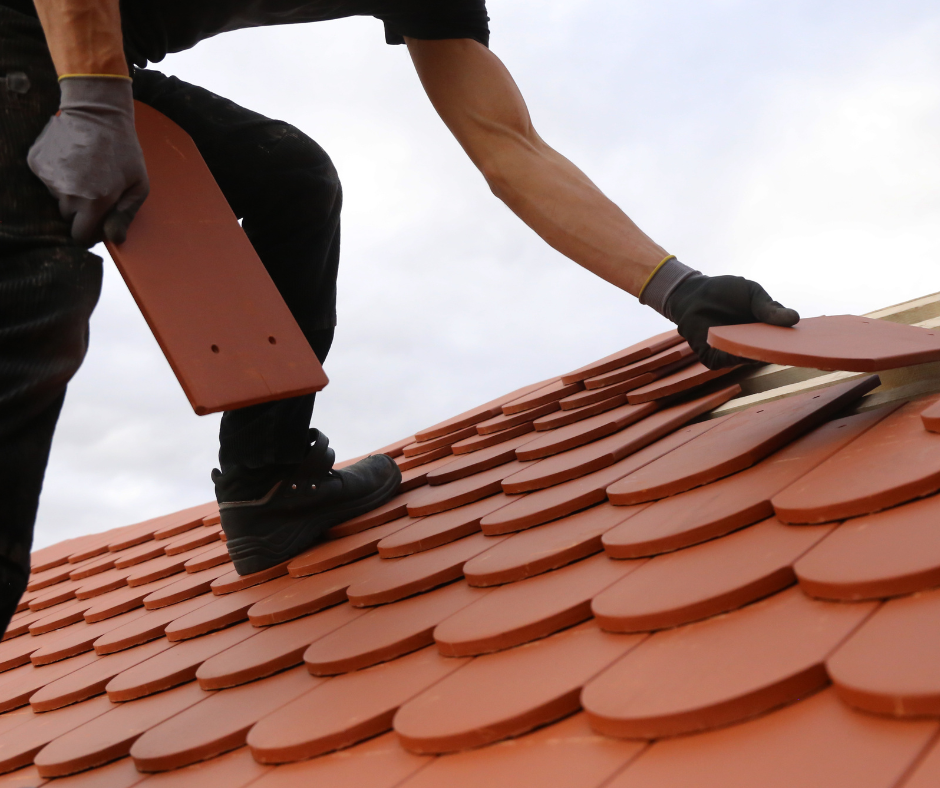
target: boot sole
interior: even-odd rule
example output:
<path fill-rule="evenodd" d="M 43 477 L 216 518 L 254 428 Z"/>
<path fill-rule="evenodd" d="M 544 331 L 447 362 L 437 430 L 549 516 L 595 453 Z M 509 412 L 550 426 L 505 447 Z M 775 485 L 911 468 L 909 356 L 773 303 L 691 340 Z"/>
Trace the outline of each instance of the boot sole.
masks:
<path fill-rule="evenodd" d="M 357 501 L 322 512 L 301 522 L 287 523 L 262 536 L 247 536 L 232 538 L 227 541 L 228 551 L 236 571 L 241 576 L 263 571 L 293 558 L 318 543 L 331 527 L 368 512 L 386 503 L 395 496 L 401 481 L 400 473 L 370 495 Z"/>

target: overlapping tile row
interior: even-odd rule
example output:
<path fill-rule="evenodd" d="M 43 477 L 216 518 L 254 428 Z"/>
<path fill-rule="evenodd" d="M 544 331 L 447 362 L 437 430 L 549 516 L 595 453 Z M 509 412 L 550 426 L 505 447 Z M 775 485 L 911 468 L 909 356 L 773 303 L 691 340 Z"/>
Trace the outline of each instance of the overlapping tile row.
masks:
<path fill-rule="evenodd" d="M 877 379 L 861 379 L 708 420 L 701 417 L 736 394 L 736 371 L 702 381 L 673 331 L 572 373 L 520 390 L 383 449 L 406 467 L 401 493 L 386 506 L 335 528 L 326 542 L 267 572 L 239 578 L 228 562 L 212 504 L 38 551 L 27 597 L 0 648 L 0 785 L 123 786 L 404 786 L 673 786 L 921 786 L 934 784 L 940 771 L 940 589 L 940 435 L 924 429 L 931 398 L 858 413 L 852 412 Z M 668 397 L 631 404 L 629 383 L 677 363 L 693 383 Z M 597 399 L 588 394 L 619 387 L 612 397 Z"/>

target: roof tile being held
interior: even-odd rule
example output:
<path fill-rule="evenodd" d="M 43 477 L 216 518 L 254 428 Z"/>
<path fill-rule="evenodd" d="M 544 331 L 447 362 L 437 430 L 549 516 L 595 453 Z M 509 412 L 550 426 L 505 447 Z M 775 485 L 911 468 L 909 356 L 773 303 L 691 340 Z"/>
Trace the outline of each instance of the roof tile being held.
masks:
<path fill-rule="evenodd" d="M 671 331 L 567 375 L 517 390 L 381 450 L 411 468 L 398 496 L 380 509 L 333 528 L 328 541 L 268 571 L 239 578 L 229 564 L 213 503 L 37 552 L 30 596 L 0 647 L 0 769 L 18 786 L 45 779 L 64 787 L 296 788 L 322 784 L 377 788 L 545 785 L 549 788 L 668 788 L 679 785 L 893 788 L 910 771 L 909 788 L 932 784 L 940 757 L 926 751 L 940 727 L 935 641 L 940 575 L 934 437 L 921 417 L 930 399 L 872 409 L 863 398 L 874 382 L 860 379 L 786 396 L 713 419 L 708 412 L 739 394 L 740 369 L 724 382 L 689 365 L 648 385 L 596 398 L 639 379 L 631 374 L 683 351 L 679 335 Z M 635 391 L 648 405 L 626 404 Z"/>

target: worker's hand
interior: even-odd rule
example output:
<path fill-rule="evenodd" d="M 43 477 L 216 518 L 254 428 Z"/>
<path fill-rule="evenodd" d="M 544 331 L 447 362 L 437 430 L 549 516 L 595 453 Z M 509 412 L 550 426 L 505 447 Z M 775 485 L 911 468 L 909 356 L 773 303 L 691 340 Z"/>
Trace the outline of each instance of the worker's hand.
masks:
<path fill-rule="evenodd" d="M 28 163 L 32 171 L 44 182 L 58 202 L 62 216 L 71 221 L 71 234 L 74 239 L 90 245 L 104 238 L 118 244 L 124 242 L 128 227 L 149 192 L 149 183 L 142 153 L 134 127 L 132 87 L 130 79 L 93 75 L 89 77 L 67 77 L 60 80 L 61 93 L 60 110 L 48 123 L 29 151 Z"/>
<path fill-rule="evenodd" d="M 712 370 L 747 362 L 747 360 L 708 346 L 708 333 L 711 326 L 733 325 L 759 322 L 788 327 L 799 321 L 799 315 L 795 310 L 786 308 L 772 299 L 758 283 L 736 276 L 707 276 L 684 265 L 673 257 L 668 257 L 656 268 L 640 292 L 640 301 L 656 310 L 675 323 L 681 336 L 687 341 L 702 363 Z"/>
<path fill-rule="evenodd" d="M 712 370 L 748 361 L 707 345 L 709 327 L 759 322 L 788 327 L 794 325 L 799 319 L 798 313 L 774 301 L 759 283 L 736 276 L 710 276 L 694 273 L 679 284 L 668 298 L 666 308 L 670 317 L 677 325 L 678 331 L 689 343 L 701 362 Z"/>

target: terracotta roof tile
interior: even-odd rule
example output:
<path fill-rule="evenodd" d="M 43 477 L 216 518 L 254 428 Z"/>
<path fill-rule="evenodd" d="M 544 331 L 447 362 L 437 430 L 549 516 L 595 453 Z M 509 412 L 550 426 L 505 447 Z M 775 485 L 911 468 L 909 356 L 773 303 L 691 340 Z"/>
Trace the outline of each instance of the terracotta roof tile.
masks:
<path fill-rule="evenodd" d="M 220 598 L 216 603 L 242 596 L 247 600 L 251 600 L 251 593 L 255 592 L 255 601 L 243 614 L 256 626 L 270 626 L 314 613 L 345 601 L 347 597 L 347 589 L 354 583 L 370 576 L 381 568 L 379 559 L 375 556 L 300 579 L 286 578 Z M 278 588 L 269 588 L 279 583 Z"/>
<path fill-rule="evenodd" d="M 940 515 L 940 498 L 936 495 L 875 514 L 846 521 L 837 527 L 834 533 L 797 562 L 795 569 L 803 591 L 815 597 L 849 601 L 881 598 L 911 593 L 940 585 L 940 541 L 937 537 L 937 522 Z"/>
<path fill-rule="evenodd" d="M 940 432 L 940 402 L 936 402 L 922 410 L 921 415 L 922 422 L 925 428 L 932 432 Z"/>
<path fill-rule="evenodd" d="M 639 571 L 628 575 L 594 597 L 591 610 L 603 629 L 616 632 L 638 632 L 669 628 L 729 612 L 781 590 L 795 583 L 794 562 L 831 532 L 833 526 L 797 527 L 784 525 L 772 518 L 721 539 L 712 540 L 687 549 L 656 556 L 644 564 Z"/>
<path fill-rule="evenodd" d="M 425 517 L 411 518 L 410 525 L 384 538 L 378 543 L 378 554 L 384 558 L 395 558 L 428 550 L 480 531 L 480 522 L 483 517 L 510 503 L 514 498 L 501 493 L 497 493 L 483 499 L 446 511 Z"/>
<path fill-rule="evenodd" d="M 149 729 L 133 744 L 130 754 L 139 770 L 149 772 L 173 770 L 218 755 L 244 745 L 248 732 L 258 720 L 270 714 L 321 683 L 302 668 L 298 667 L 276 675 L 263 682 L 255 682 L 207 694 L 205 699 L 185 709 L 168 720 Z"/>
<path fill-rule="evenodd" d="M 931 761 L 917 762 L 939 722 L 904 721 L 912 713 L 940 717 L 935 671 L 938 565 L 931 492 L 933 441 L 920 416 L 931 400 L 878 409 L 873 404 L 904 399 L 892 377 L 876 395 L 859 400 L 861 380 L 843 375 L 790 386 L 730 403 L 736 415 L 706 413 L 740 390 L 691 376 L 688 391 L 642 409 L 647 415 L 606 435 L 596 427 L 626 412 L 624 382 L 569 394 L 557 377 L 509 394 L 382 450 L 395 455 L 411 444 L 442 442 L 440 448 L 396 462 L 410 467 L 397 497 L 383 508 L 332 529 L 328 540 L 292 561 L 244 578 L 233 572 L 214 503 L 63 543 L 35 554 L 32 587 L 0 648 L 0 768 L 13 780 L 38 780 L 34 757 L 48 774 L 91 768 L 53 781 L 62 785 L 289 788 L 314 784 L 383 788 L 461 785 L 667 788 L 680 785 L 897 788 L 906 773 L 931 785 Z M 792 526 L 768 518 L 787 495 L 804 508 L 816 500 L 792 492 L 809 479 L 827 500 L 863 501 L 872 494 L 890 509 L 837 524 Z M 673 332 L 578 371 L 572 386 L 633 374 L 624 368 L 680 342 Z M 733 377 L 754 392 L 768 375 L 742 369 Z M 543 444 L 559 449 L 548 457 L 519 458 Z M 805 697 L 832 677 L 837 689 Z M 805 400 L 836 400 L 821 411 Z M 460 429 L 476 433 L 449 446 Z M 665 736 L 648 747 L 641 737 Z M 257 762 L 297 760 L 274 767 Z"/>
<path fill-rule="evenodd" d="M 390 604 L 367 610 L 361 618 L 312 643 L 302 657 L 313 675 L 335 675 L 361 669 L 434 644 L 433 631 L 440 622 L 486 595 L 485 591 L 476 590 L 457 582 Z"/>
<path fill-rule="evenodd" d="M 639 377 L 645 373 L 657 371 L 667 367 L 675 368 L 683 363 L 688 364 L 694 359 L 694 353 L 688 343 L 682 342 L 645 359 L 626 366 L 603 373 L 584 380 L 584 387 L 589 390 L 603 388 Z"/>
<path fill-rule="evenodd" d="M 291 561 L 288 565 L 288 573 L 293 577 L 302 577 L 326 571 L 376 553 L 380 540 L 390 537 L 404 528 L 416 522 L 413 518 L 402 517 L 385 524 L 371 528 L 355 534 L 319 544 Z"/>
<path fill-rule="evenodd" d="M 518 531 L 541 524 L 607 500 L 606 489 L 613 483 L 681 446 L 722 422 L 718 419 L 708 422 L 703 422 L 679 429 L 612 465 L 579 478 L 522 496 L 516 501 L 481 520 L 481 529 L 488 534 L 503 534 Z"/>
<path fill-rule="evenodd" d="M 294 586 L 302 582 L 293 578 L 282 577 L 262 584 L 219 597 L 168 624 L 165 633 L 169 640 L 182 640 L 198 637 L 214 630 L 221 629 L 246 620 L 250 608 L 259 602 Z"/>
<path fill-rule="evenodd" d="M 771 714 L 732 727 L 701 734 L 656 742 L 604 788 L 670 788 L 693 785 L 699 788 L 830 788 L 837 786 L 856 788 L 885 788 L 895 786 L 937 731 L 937 721 L 899 722 L 854 712 L 839 703 L 831 691 L 824 691 L 799 703 Z"/>
<path fill-rule="evenodd" d="M 614 464 L 619 460 L 634 453 L 707 411 L 729 399 L 737 389 L 727 389 L 721 392 L 656 412 L 649 411 L 642 420 L 605 437 L 549 457 L 518 472 L 502 481 L 505 492 L 515 494 L 553 486 Z"/>
<path fill-rule="evenodd" d="M 423 494 L 412 499 L 407 508 L 408 514 L 412 517 L 426 516 L 448 511 L 496 494 L 502 491 L 502 481 L 528 466 L 515 460 L 510 462 L 446 484 L 423 488 Z"/>
<path fill-rule="evenodd" d="M 903 783 L 904 788 L 931 788 L 940 782 L 940 747 L 936 741 L 928 750 L 922 760 L 916 767 L 908 780 Z"/>
<path fill-rule="evenodd" d="M 628 347 L 565 375 L 560 379 L 565 383 L 578 382 L 614 369 L 620 368 L 649 357 L 683 341 L 681 337 L 676 330 L 670 330 Z"/>
<path fill-rule="evenodd" d="M 801 435 L 818 426 L 878 385 L 878 377 L 869 377 L 773 402 L 763 406 L 733 414 L 726 422 L 669 456 L 668 460 L 654 462 L 633 474 L 611 490 L 619 503 L 633 504 L 659 499 L 705 484 L 749 467 Z"/>
<path fill-rule="evenodd" d="M 371 572 L 363 576 L 348 587 L 347 595 L 352 605 L 361 606 L 385 604 L 434 588 L 462 577 L 464 564 L 472 558 L 489 549 L 500 541 L 499 537 L 488 537 L 481 534 L 474 534 L 432 550 L 396 559 L 386 559 Z"/>
<path fill-rule="evenodd" d="M 516 459 L 516 449 L 538 437 L 530 432 L 514 438 L 474 452 L 455 457 L 447 466 L 430 472 L 427 481 L 432 486 L 448 483 L 506 463 Z"/>
<path fill-rule="evenodd" d="M 604 503 L 535 528 L 514 534 L 500 544 L 469 561 L 463 568 L 466 579 L 471 586 L 491 586 L 518 581 L 559 567 L 602 551 L 601 536 L 644 507 L 614 507 Z"/>
<path fill-rule="evenodd" d="M 771 498 L 864 433 L 887 414 L 881 410 L 834 420 L 788 445 L 751 467 L 713 482 L 654 502 L 621 527 L 609 531 L 602 537 L 607 554 L 617 558 L 636 558 L 690 546 L 725 534 L 773 515 Z M 636 485 L 628 486 L 628 478 L 607 488 L 608 499 L 617 506 L 636 497 Z"/>
<path fill-rule="evenodd" d="M 446 656 L 472 656 L 512 648 L 586 621 L 592 617 L 591 600 L 609 586 L 637 569 L 643 562 L 614 562 L 600 554 L 564 567 L 495 589 L 440 623 L 434 631 L 434 639 L 440 652 Z"/>
<path fill-rule="evenodd" d="M 715 347 L 734 354 L 761 361 L 820 369 L 872 372 L 940 360 L 940 333 L 933 330 L 870 318 L 847 315 L 806 318 L 790 329 L 764 324 L 753 324 L 717 327 L 710 330 L 709 340 Z"/>
<path fill-rule="evenodd" d="M 455 753 L 440 757 L 402 784 L 403 788 L 481 788 L 517 788 L 521 785 L 530 785 L 542 788 L 596 788 L 631 761 L 645 747 L 643 743 L 610 739 L 591 732 L 584 714 L 575 714 L 554 725 L 540 729 L 523 736 L 463 753 Z"/>
<path fill-rule="evenodd" d="M 827 667 L 840 697 L 851 705 L 867 711 L 904 717 L 940 714 L 940 675 L 937 670 L 937 655 L 940 648 L 940 630 L 936 627 L 940 608 L 940 591 L 933 590 L 910 596 L 887 601 L 828 660 Z"/>
<path fill-rule="evenodd" d="M 139 648 L 130 649 L 104 656 L 91 652 L 41 668 L 36 668 L 37 672 L 67 665 L 70 669 L 57 679 L 50 674 L 38 690 L 30 695 L 27 702 L 35 712 L 48 712 L 104 693 L 106 685 L 116 676 L 134 666 L 170 649 L 174 645 L 162 639 L 152 641 Z"/>
<path fill-rule="evenodd" d="M 120 672 L 107 685 L 105 689 L 109 698 L 116 703 L 128 701 L 152 695 L 195 679 L 198 667 L 207 659 L 258 634 L 258 630 L 244 622 L 235 626 L 184 641 Z"/>
<path fill-rule="evenodd" d="M 426 454 L 435 450 L 450 446 L 455 443 L 471 436 L 477 434 L 476 429 L 471 426 L 437 438 L 428 440 L 424 442 L 416 442 L 404 447 L 403 452 L 404 457 L 409 458 Z"/>
<path fill-rule="evenodd" d="M 39 720 L 51 715 L 62 715 L 73 709 L 100 703 L 92 720 L 72 727 L 69 732 L 52 739 L 35 757 L 34 761 L 43 777 L 56 777 L 71 774 L 113 761 L 127 754 L 134 741 L 144 732 L 204 699 L 206 695 L 196 684 L 190 683 L 164 692 L 117 705 L 113 704 L 103 696 L 38 716 Z"/>
<path fill-rule="evenodd" d="M 527 421 L 517 425 L 498 432 L 485 435 L 478 435 L 467 438 L 452 445 L 450 450 L 457 456 L 469 454 L 501 444 L 532 432 L 534 432 L 533 422 Z"/>
<path fill-rule="evenodd" d="M 642 641 L 644 636 L 606 634 L 589 622 L 560 633 L 516 648 L 474 658 L 461 669 L 403 705 L 395 718 L 394 726 L 404 747 L 417 753 L 443 753 L 475 747 L 520 734 L 568 715 L 578 709 L 580 688 L 591 678 Z"/>
<path fill-rule="evenodd" d="M 534 420 L 533 425 L 538 433 L 560 428 L 614 409 L 627 404 L 626 394 L 615 394 L 590 402 L 586 402 L 578 407 L 555 411 Z"/>
<path fill-rule="evenodd" d="M 902 407 L 853 443 L 775 497 L 773 503 L 777 515 L 786 522 L 824 522 L 872 513 L 937 491 L 940 487 L 940 436 L 924 430 L 920 418 L 923 402 L 912 402 Z"/>
<path fill-rule="evenodd" d="M 423 768 L 430 759 L 412 754 L 401 748 L 394 734 L 385 734 L 336 753 L 329 754 L 315 759 L 278 767 L 256 782 L 252 788 L 308 788 L 312 785 L 335 786 L 339 788 L 356 788 L 363 785 L 372 788 L 395 788 L 405 778 Z"/>
<path fill-rule="evenodd" d="M 426 648 L 395 660 L 326 680 L 318 680 L 308 676 L 312 689 L 258 722 L 248 735 L 248 744 L 256 760 L 263 763 L 285 763 L 309 758 L 356 743 L 389 730 L 396 712 L 402 704 L 430 687 L 436 687 L 444 678 L 467 666 L 466 660 L 442 658 L 434 648 Z"/>
<path fill-rule="evenodd" d="M 259 679 L 301 664 L 308 647 L 342 629 L 367 612 L 346 604 L 342 604 L 281 624 L 262 629 L 256 634 L 210 657 L 200 665 L 196 672 L 196 678 L 203 689 L 212 690 L 235 686 Z"/>
<path fill-rule="evenodd" d="M 798 699 L 827 685 L 825 658 L 875 609 L 871 602 L 848 606 L 809 600 L 795 587 L 726 615 L 656 633 L 586 686 L 581 700 L 595 730 L 613 736 L 650 739 L 681 734 L 737 722 Z"/>
<path fill-rule="evenodd" d="M 697 362 L 676 368 L 672 367 L 660 371 L 655 380 L 630 390 L 627 394 L 628 403 L 637 404 L 654 401 L 688 391 L 732 372 L 735 368 L 727 368 L 712 370 Z"/>

